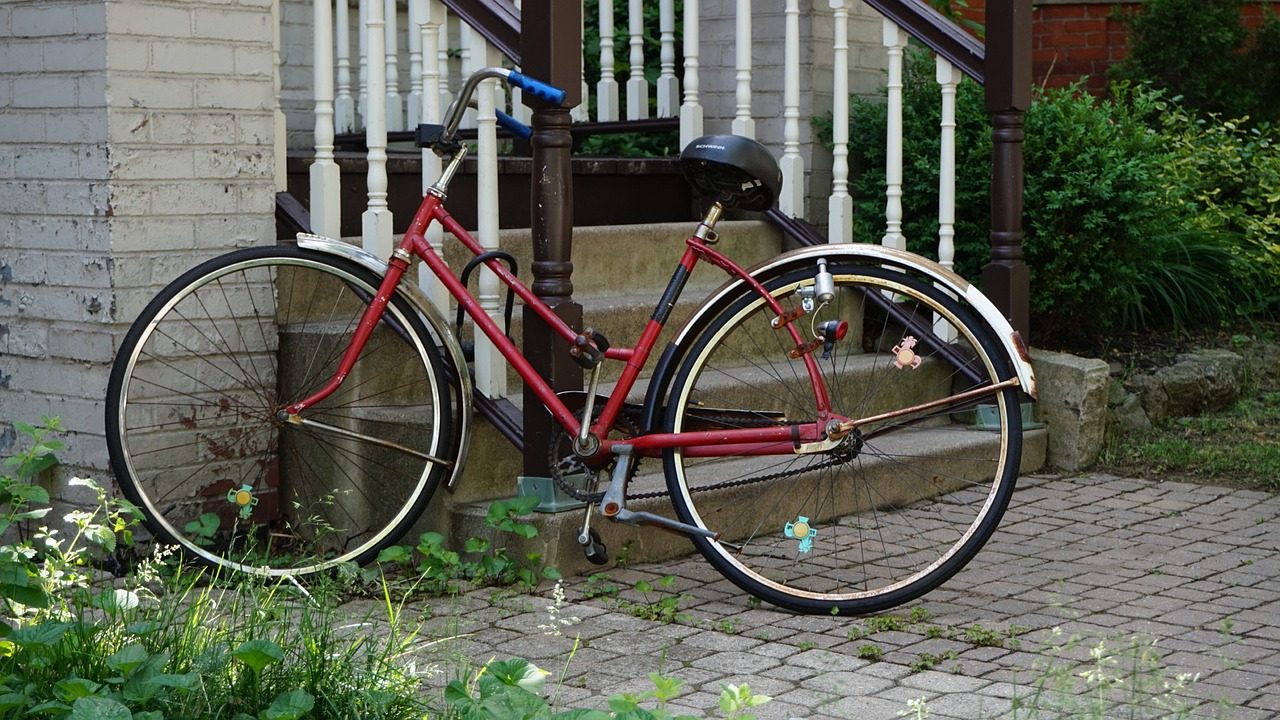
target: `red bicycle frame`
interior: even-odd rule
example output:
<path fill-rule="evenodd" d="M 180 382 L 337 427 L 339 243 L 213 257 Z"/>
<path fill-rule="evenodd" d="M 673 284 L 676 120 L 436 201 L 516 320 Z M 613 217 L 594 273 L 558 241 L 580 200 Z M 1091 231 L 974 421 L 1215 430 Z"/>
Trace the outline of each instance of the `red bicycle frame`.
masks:
<path fill-rule="evenodd" d="M 575 437 L 581 430 L 581 423 L 449 268 L 423 235 L 431 222 L 438 222 L 476 257 L 486 251 L 444 208 L 439 194 L 427 193 L 397 249 L 376 295 L 372 298 L 330 383 L 316 394 L 285 409 L 293 417 L 334 392 L 350 372 L 414 256 L 419 257 L 447 289 L 480 330 L 487 337 L 568 434 Z M 800 356 L 812 381 L 817 419 L 813 423 L 769 427 L 671 433 L 653 433 L 624 440 L 609 440 L 606 435 L 623 408 L 624 401 L 648 359 L 664 324 L 652 316 L 633 347 L 611 347 L 604 351 L 604 358 L 627 363 L 618 381 L 590 432 L 601 441 L 596 457 L 610 456 L 614 445 L 625 442 L 639 456 L 658 456 L 664 449 L 677 447 L 693 456 L 772 455 L 796 452 L 804 444 L 828 440 L 831 422 L 845 419 L 832 415 L 823 378 L 811 353 Z M 763 286 L 729 258 L 710 247 L 698 233 L 689 237 L 679 263 L 687 277 L 701 258 L 745 282 L 764 299 L 776 316 L 783 316 L 783 309 Z M 563 321 L 499 260 L 490 258 L 483 263 L 570 345 L 580 342 L 579 333 Z M 791 321 L 781 324 L 797 346 L 805 342 Z M 675 279 L 662 301 L 674 301 L 684 282 Z M 714 223 L 717 212 L 707 218 Z"/>

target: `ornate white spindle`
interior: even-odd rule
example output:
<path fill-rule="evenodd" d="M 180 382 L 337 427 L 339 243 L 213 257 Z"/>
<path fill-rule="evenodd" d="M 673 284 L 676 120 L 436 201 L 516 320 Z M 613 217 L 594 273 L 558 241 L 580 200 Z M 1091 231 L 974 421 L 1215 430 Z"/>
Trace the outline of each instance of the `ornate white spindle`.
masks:
<path fill-rule="evenodd" d="M 659 30 L 660 34 L 660 67 L 656 93 L 657 94 L 657 117 L 673 117 L 677 114 L 679 105 L 679 84 L 675 72 L 676 53 L 675 40 L 675 15 L 674 0 L 660 0 Z"/>
<path fill-rule="evenodd" d="M 351 91 L 350 24 L 350 12 L 348 0 L 337 0 L 334 21 L 336 28 L 336 77 L 337 83 L 334 107 L 335 123 L 338 131 L 345 133 L 355 131 L 355 106 Z"/>
<path fill-rule="evenodd" d="M 936 60 L 936 78 L 941 90 L 940 150 L 939 175 L 939 238 L 938 255 L 940 264 L 949 269 L 953 267 L 955 251 L 954 242 L 955 231 L 954 227 L 956 196 L 955 176 L 956 172 L 956 90 L 962 74 L 945 58 L 938 56 Z M 955 327 L 950 323 L 935 317 L 935 330 L 946 341 L 955 340 Z"/>
<path fill-rule="evenodd" d="M 459 22 L 461 76 L 465 81 L 478 67 L 475 63 L 475 50 L 477 46 L 483 47 L 484 40 L 466 22 Z M 461 127 L 466 128 L 476 128 L 476 109 L 468 108 L 464 113 Z"/>
<path fill-rule="evenodd" d="M 499 246 L 499 220 L 496 121 L 497 80 L 488 79 L 477 90 L 477 238 L 486 250 L 497 250 Z M 506 363 L 495 347 L 481 334 L 476 334 L 475 350 L 476 388 L 491 398 L 505 397 L 507 393 Z M 478 276 L 479 290 L 477 297 L 482 309 L 497 322 L 502 323 L 500 281 L 488 268 L 480 267 Z M 501 61 L 495 50 L 485 47 L 480 58 L 488 65 L 495 65 Z"/>
<path fill-rule="evenodd" d="M 781 195 L 778 200 L 780 211 L 793 216 L 804 216 L 804 163 L 800 153 L 800 48 L 799 25 L 799 0 L 787 0 L 785 12 L 784 67 L 784 147 L 780 165 L 784 182 Z"/>
<path fill-rule="evenodd" d="M 644 74 L 644 54 L 643 41 L 644 27 L 643 4 L 642 0 L 629 0 L 628 20 L 629 32 L 629 55 L 630 73 L 626 84 L 627 104 L 627 120 L 645 119 L 649 117 L 649 85 Z"/>
<path fill-rule="evenodd" d="M 423 50 L 421 29 L 426 11 L 425 6 L 426 0 L 408 0 L 407 14 L 407 39 L 409 63 L 409 93 L 407 97 L 405 110 L 406 118 L 405 128 L 412 130 L 423 120 L 421 113 L 423 102 L 422 98 L 423 88 Z"/>
<path fill-rule="evenodd" d="M 583 73 L 580 88 L 580 94 L 581 102 L 573 107 L 570 111 L 572 122 L 586 122 L 590 120 L 588 102 L 590 96 L 589 86 Z M 580 11 L 584 20 L 580 35 L 580 41 L 584 51 L 583 61 L 585 61 L 585 49 L 586 45 L 585 36 L 586 25 L 585 21 L 586 15 L 585 0 L 580 0 Z M 517 117 L 528 126 L 531 113 L 527 112 L 527 108 L 522 108 L 523 114 Z M 513 94 L 513 108 L 517 107 L 514 92 Z M 517 1 L 517 6 L 521 5 Z"/>
<path fill-rule="evenodd" d="M 381 63 L 371 61 L 368 65 L 368 97 L 366 123 L 368 207 L 362 215 L 362 236 L 364 249 L 381 258 L 389 258 L 392 250 L 392 219 L 387 200 L 388 195 L 387 152 L 387 134 L 384 103 L 373 100 L 385 97 L 385 66 Z M 383 2 L 375 0 L 368 5 L 366 40 L 369 59 L 382 57 L 384 53 L 385 22 L 383 18 Z"/>
<path fill-rule="evenodd" d="M 404 104 L 399 85 L 397 17 L 397 0 L 385 0 L 384 11 L 384 43 L 386 94 L 386 120 L 388 130 L 397 131 L 404 129 Z"/>
<path fill-rule="evenodd" d="M 433 7 L 433 16 L 438 18 L 440 22 L 438 38 L 437 57 L 437 66 L 439 77 L 439 101 L 442 115 L 432 122 L 440 122 L 443 116 L 443 112 L 448 108 L 453 96 L 450 90 L 450 73 L 448 52 L 449 44 L 448 20 L 449 16 L 446 8 L 442 5 L 439 11 L 440 15 L 436 15 Z"/>
<path fill-rule="evenodd" d="M 882 239 L 882 245 L 898 249 L 905 249 L 905 239 L 902 232 L 903 159 L 902 155 L 903 133 L 902 114 L 903 98 L 904 51 L 909 36 L 891 20 L 885 19 L 883 23 L 883 41 L 888 53 L 886 154 L 886 231 Z"/>
<path fill-rule="evenodd" d="M 833 143 L 832 192 L 829 198 L 828 219 L 828 237 L 831 242 L 848 242 L 852 240 L 853 201 L 848 191 L 849 168 L 848 163 L 849 119 L 848 106 L 849 87 L 848 0 L 829 0 L 830 7 L 834 10 L 833 75 Z"/>
<path fill-rule="evenodd" d="M 442 80 L 438 64 L 434 61 L 440 42 L 440 29 L 445 19 L 445 6 L 438 0 L 426 0 L 422 9 L 420 32 L 422 50 L 427 62 L 423 62 L 421 117 L 427 122 L 440 122 L 443 114 L 439 91 Z M 419 285 L 438 310 L 447 315 L 450 305 L 450 296 L 447 290 L 424 265 L 420 265 L 419 276 Z M 442 169 L 442 161 L 432 150 L 424 148 L 422 154 L 423 192 L 439 177 Z M 439 223 L 431 223 L 423 236 L 438 254 L 442 254 L 443 228 Z"/>
<path fill-rule="evenodd" d="M 601 74 L 597 86 L 597 120 L 601 122 L 616 121 L 620 119 L 618 104 L 618 86 L 615 75 L 614 36 L 614 18 L 612 2 L 608 0 L 599 4 L 600 40 L 600 52 L 599 65 Z"/>
<path fill-rule="evenodd" d="M 699 98 L 699 10 L 697 2 L 689 0 L 684 3 L 683 48 L 685 59 L 683 81 L 684 91 L 682 104 L 680 110 L 680 148 L 684 147 L 690 142 L 703 134 L 703 112 Z"/>
<path fill-rule="evenodd" d="M 329 0 L 313 0 L 313 17 L 315 41 L 313 51 L 315 114 L 314 140 L 315 144 L 315 159 L 310 168 L 310 210 L 313 230 L 318 234 L 335 238 L 340 237 L 340 177 L 339 168 L 334 159 L 333 60 L 333 47 L 326 40 L 332 36 L 332 12 Z"/>
<path fill-rule="evenodd" d="M 358 72 L 357 112 L 363 123 L 367 124 L 368 108 L 368 85 L 369 55 L 367 27 L 369 15 L 369 4 L 377 0 L 359 0 L 357 8 L 357 32 L 359 61 Z"/>
<path fill-rule="evenodd" d="M 755 125 L 751 115 L 751 72 L 752 68 L 751 55 L 753 44 L 751 14 L 751 0 L 737 0 L 737 7 L 735 49 L 736 84 L 735 97 L 735 115 L 731 127 L 734 134 L 755 138 Z"/>

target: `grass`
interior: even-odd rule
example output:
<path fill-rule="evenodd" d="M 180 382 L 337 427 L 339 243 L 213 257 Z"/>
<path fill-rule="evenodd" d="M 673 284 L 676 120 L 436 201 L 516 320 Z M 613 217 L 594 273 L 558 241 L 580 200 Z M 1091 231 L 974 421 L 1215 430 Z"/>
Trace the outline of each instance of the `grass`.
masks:
<path fill-rule="evenodd" d="M 1122 439 L 1109 449 L 1103 460 L 1106 469 L 1117 474 L 1203 482 L 1275 492 L 1280 492 L 1280 391 L 1268 388 L 1242 400 L 1224 412 L 1175 420 L 1142 436 Z"/>

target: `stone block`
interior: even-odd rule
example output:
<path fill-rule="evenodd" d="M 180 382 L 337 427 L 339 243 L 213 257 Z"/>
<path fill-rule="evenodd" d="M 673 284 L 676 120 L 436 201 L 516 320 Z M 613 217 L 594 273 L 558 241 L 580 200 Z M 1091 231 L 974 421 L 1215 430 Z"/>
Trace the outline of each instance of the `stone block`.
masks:
<path fill-rule="evenodd" d="M 1033 349 L 1032 355 L 1039 391 L 1037 410 L 1040 420 L 1047 425 L 1049 438 L 1048 464 L 1063 470 L 1074 471 L 1088 467 L 1095 462 L 1102 448 L 1106 426 L 1109 373 L 1108 365 L 1100 360 L 1077 357 L 1069 354 Z"/>

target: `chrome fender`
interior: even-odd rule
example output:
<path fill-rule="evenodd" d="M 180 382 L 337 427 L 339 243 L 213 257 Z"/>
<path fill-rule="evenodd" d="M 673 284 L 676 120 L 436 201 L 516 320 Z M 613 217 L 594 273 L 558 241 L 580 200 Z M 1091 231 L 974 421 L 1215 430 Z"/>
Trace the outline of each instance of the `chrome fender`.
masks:
<path fill-rule="evenodd" d="M 926 258 L 903 251 L 872 244 L 851 243 L 809 246 L 784 253 L 747 269 L 747 273 L 757 279 L 767 273 L 787 270 L 795 266 L 810 265 L 819 258 L 841 258 L 868 264 L 890 267 L 926 276 L 938 286 L 963 299 L 990 325 L 1006 353 L 1023 391 L 1033 399 L 1037 397 L 1037 385 L 1027 346 L 1005 317 L 979 289 L 954 272 Z M 703 325 L 705 315 L 716 310 L 728 298 L 738 297 L 748 286 L 742 278 L 735 278 L 712 293 L 694 312 L 678 332 L 673 343 L 678 345 L 688 339 L 687 335 Z"/>
<path fill-rule="evenodd" d="M 406 297 L 440 340 L 447 355 L 446 360 L 452 363 L 458 380 L 459 397 L 455 398 L 455 417 L 459 451 L 452 471 L 444 487 L 452 493 L 460 479 L 468 455 L 473 419 L 472 386 L 462 349 L 444 317 L 434 306 L 417 284 L 412 282 L 402 282 L 398 288 Z M 338 240 L 308 233 L 298 233 L 296 239 L 299 247 L 347 259 L 365 267 L 379 276 L 384 276 L 388 268 L 387 262 L 359 247 Z"/>

